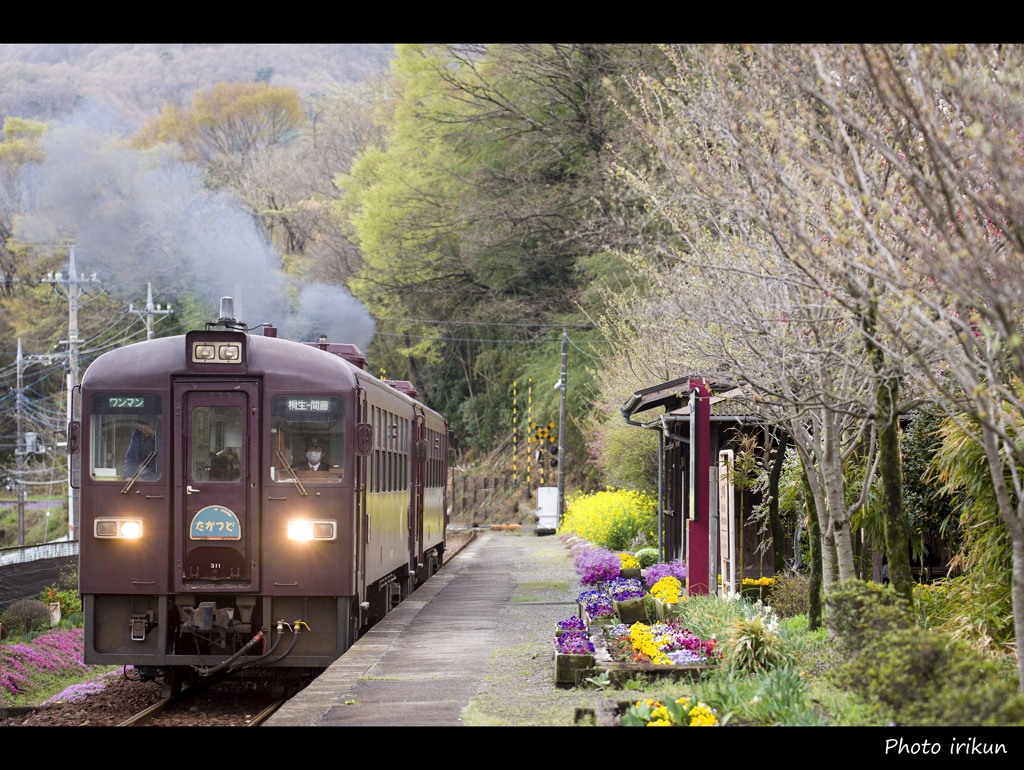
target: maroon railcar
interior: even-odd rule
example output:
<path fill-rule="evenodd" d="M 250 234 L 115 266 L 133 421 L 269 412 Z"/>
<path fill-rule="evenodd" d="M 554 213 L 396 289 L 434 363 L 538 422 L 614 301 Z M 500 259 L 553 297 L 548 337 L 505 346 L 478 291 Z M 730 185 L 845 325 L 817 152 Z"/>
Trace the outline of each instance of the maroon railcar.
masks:
<path fill-rule="evenodd" d="M 422 403 L 364 371 L 362 353 L 352 344 L 280 340 L 271 328 L 253 336 L 222 307 L 222 319 L 189 334 L 133 344 L 101 355 L 86 371 L 80 389 L 81 420 L 72 423 L 69 436 L 80 479 L 80 588 L 83 600 L 86 664 L 131 664 L 144 679 L 161 677 L 168 690 L 205 675 L 259 666 L 308 675 L 331 663 L 442 565 L 447 521 L 447 420 Z"/>

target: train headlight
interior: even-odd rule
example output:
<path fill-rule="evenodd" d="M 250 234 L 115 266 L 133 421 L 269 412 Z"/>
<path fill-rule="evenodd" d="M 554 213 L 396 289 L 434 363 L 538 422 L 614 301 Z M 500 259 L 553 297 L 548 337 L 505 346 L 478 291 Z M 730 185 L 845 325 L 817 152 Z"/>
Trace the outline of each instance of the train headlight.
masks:
<path fill-rule="evenodd" d="M 332 520 L 290 520 L 287 526 L 287 535 L 289 540 L 299 541 L 322 540 L 335 540 L 337 531 L 336 522 Z"/>
<path fill-rule="evenodd" d="M 97 518 L 94 523 L 94 536 L 99 539 L 140 539 L 143 535 L 143 520 L 134 518 Z"/>
<path fill-rule="evenodd" d="M 192 361 L 198 363 L 231 364 L 239 364 L 242 359 L 242 343 L 236 342 L 193 341 L 192 346 Z"/>
<path fill-rule="evenodd" d="M 240 348 L 237 343 L 233 344 L 220 345 L 218 348 L 218 356 L 220 360 L 234 362 L 239 360 L 240 352 Z"/>

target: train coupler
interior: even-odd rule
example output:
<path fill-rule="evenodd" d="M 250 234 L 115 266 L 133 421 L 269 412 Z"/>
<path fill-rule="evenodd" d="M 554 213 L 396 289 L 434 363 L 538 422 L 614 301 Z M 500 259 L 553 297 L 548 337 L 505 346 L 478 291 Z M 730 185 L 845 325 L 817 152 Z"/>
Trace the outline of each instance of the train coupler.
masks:
<path fill-rule="evenodd" d="M 153 627 L 151 611 L 140 614 L 132 614 L 130 621 L 130 637 L 131 641 L 145 641 L 146 633 Z"/>

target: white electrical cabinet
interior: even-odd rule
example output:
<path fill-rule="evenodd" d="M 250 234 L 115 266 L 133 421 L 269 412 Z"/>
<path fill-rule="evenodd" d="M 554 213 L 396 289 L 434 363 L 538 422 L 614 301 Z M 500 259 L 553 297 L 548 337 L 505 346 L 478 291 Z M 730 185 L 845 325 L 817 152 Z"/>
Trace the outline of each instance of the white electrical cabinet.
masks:
<path fill-rule="evenodd" d="M 552 534 L 557 530 L 558 522 L 558 487 L 537 487 L 537 523 L 536 528 L 537 534 Z"/>

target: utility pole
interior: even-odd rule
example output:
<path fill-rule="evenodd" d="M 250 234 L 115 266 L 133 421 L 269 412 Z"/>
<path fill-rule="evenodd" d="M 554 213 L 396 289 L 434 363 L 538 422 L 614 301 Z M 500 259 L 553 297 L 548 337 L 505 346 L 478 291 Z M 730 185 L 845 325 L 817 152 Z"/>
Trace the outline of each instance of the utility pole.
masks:
<path fill-rule="evenodd" d="M 73 412 L 73 392 L 79 383 L 79 370 L 80 342 L 78 336 L 78 312 L 82 290 L 79 284 L 88 283 L 99 283 L 95 271 L 88 279 L 84 273 L 78 274 L 75 261 L 74 246 L 69 249 L 69 272 L 66 282 L 60 271 L 49 272 L 42 282 L 51 284 L 56 292 L 67 297 L 69 310 L 68 319 L 68 367 L 67 384 L 68 402 L 67 417 L 69 425 L 77 416 Z M 75 497 L 75 490 L 72 484 L 72 463 L 69 455 L 68 472 L 68 515 L 69 535 L 72 540 L 77 539 L 77 527 Z"/>
<path fill-rule="evenodd" d="M 559 383 L 560 397 L 558 440 L 557 490 L 558 525 L 560 526 L 564 510 L 564 477 L 566 461 L 565 448 L 566 410 L 567 358 L 569 337 L 566 329 L 563 328 L 561 351 L 561 366 Z"/>
<path fill-rule="evenodd" d="M 162 309 L 159 304 L 154 306 L 152 299 L 152 292 L 151 283 L 147 281 L 147 299 L 145 309 L 139 310 L 135 309 L 132 303 L 129 306 L 129 312 L 136 314 L 141 318 L 144 318 L 147 332 L 147 340 L 153 339 L 153 315 L 166 315 L 172 312 L 172 306 L 170 305 Z"/>
<path fill-rule="evenodd" d="M 38 446 L 34 439 L 30 447 L 24 427 L 24 370 L 27 365 L 33 363 L 54 364 L 54 356 L 40 355 L 23 356 L 22 341 L 19 336 L 17 348 L 16 367 L 16 419 L 17 433 L 16 456 L 16 481 L 18 501 L 17 517 L 18 527 L 18 546 L 24 546 L 26 530 L 25 513 L 26 497 L 24 476 L 28 454 L 38 452 Z"/>
<path fill-rule="evenodd" d="M 17 352 L 16 406 L 17 440 L 16 452 L 17 472 L 18 517 L 18 546 L 25 546 L 25 496 L 24 485 L 25 455 L 26 451 L 24 433 L 23 406 L 23 359 L 21 341 L 19 336 Z"/>

